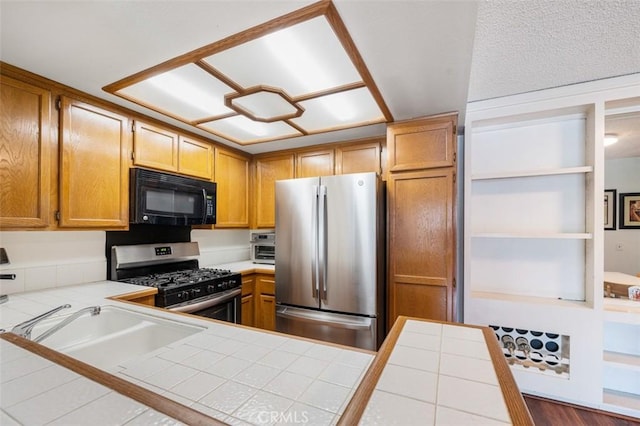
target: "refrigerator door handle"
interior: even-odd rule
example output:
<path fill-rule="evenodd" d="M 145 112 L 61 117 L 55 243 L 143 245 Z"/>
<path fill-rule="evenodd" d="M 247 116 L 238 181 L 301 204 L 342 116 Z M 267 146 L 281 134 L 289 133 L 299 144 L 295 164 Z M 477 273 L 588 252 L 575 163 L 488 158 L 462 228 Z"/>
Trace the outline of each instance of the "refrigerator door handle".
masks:
<path fill-rule="evenodd" d="M 302 310 L 288 307 L 278 306 L 275 314 L 280 317 L 292 319 L 303 322 L 327 325 L 339 328 L 355 330 L 367 330 L 372 328 L 371 318 L 366 317 L 349 319 L 343 318 L 337 318 L 326 313 L 321 312 Z"/>
<path fill-rule="evenodd" d="M 312 216 L 311 220 L 312 222 L 312 237 L 310 244 L 313 244 L 311 266 L 311 268 L 312 298 L 319 298 L 318 255 L 318 202 L 319 186 L 315 185 L 313 187 Z"/>
<path fill-rule="evenodd" d="M 319 223 L 318 232 L 319 236 L 318 241 L 318 271 L 319 279 L 322 287 L 321 300 L 327 300 L 327 285 L 326 281 L 327 267 L 327 234 L 328 230 L 327 223 L 327 187 L 324 185 L 320 185 L 318 198 L 319 202 L 318 211 L 318 225 Z"/>

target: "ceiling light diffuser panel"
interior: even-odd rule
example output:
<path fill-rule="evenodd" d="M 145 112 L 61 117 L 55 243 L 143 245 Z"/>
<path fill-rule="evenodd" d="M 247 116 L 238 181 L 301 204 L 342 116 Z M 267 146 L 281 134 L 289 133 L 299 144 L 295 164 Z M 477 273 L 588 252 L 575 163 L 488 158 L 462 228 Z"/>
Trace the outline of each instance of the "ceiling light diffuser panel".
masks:
<path fill-rule="evenodd" d="M 361 126 L 393 120 L 381 96 L 332 3 L 323 1 L 209 45 L 106 86 L 104 90 L 233 142 L 244 145 Z"/>

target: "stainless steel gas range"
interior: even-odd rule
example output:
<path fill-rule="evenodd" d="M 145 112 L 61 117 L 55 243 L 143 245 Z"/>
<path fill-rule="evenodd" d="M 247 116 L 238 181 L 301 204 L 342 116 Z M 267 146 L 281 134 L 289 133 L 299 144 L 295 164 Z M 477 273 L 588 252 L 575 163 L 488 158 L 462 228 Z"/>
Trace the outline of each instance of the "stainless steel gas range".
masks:
<path fill-rule="evenodd" d="M 241 274 L 222 269 L 200 268 L 198 263 L 199 249 L 197 242 L 183 242 L 181 243 L 166 243 L 112 246 L 111 251 L 111 279 L 127 283 L 158 288 L 158 292 L 155 298 L 155 305 L 171 310 L 240 324 L 241 318 Z"/>

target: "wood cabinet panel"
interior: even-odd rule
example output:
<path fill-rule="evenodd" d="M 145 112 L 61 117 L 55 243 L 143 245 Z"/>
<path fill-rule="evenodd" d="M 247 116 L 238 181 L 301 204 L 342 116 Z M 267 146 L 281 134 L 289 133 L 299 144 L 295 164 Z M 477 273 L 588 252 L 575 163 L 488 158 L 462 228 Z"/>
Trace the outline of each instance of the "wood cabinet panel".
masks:
<path fill-rule="evenodd" d="M 209 180 L 213 178 L 214 147 L 209 143 L 192 138 L 181 136 L 179 138 L 178 171 L 181 173 Z"/>
<path fill-rule="evenodd" d="M 423 318 L 446 321 L 453 321 L 453 288 L 455 251 L 453 170 L 445 168 L 418 172 L 397 174 L 391 173 L 388 181 L 389 225 L 389 239 L 390 321 L 389 325 L 393 324 L 398 315 L 413 315 Z M 416 315 L 414 304 L 418 304 L 437 295 L 437 298 L 422 305 L 420 315 Z"/>
<path fill-rule="evenodd" d="M 391 125 L 388 129 L 389 172 L 387 181 L 388 227 L 388 326 L 389 330 L 397 317 L 403 315 L 442 321 L 455 321 L 456 225 L 456 196 L 455 175 L 456 147 L 454 143 L 457 114 L 448 114 L 439 116 Z"/>
<path fill-rule="evenodd" d="M 51 96 L 50 91 L 0 75 L 0 179 L 2 183 L 0 187 L 0 228 L 46 227 L 49 223 L 51 178 L 50 179 L 51 143 L 50 135 L 51 115 Z"/>
<path fill-rule="evenodd" d="M 271 275 L 266 275 L 256 274 L 256 286 L 255 297 L 256 309 L 255 326 L 267 330 L 275 330 L 275 309 L 276 305 L 275 292 L 275 277 Z"/>
<path fill-rule="evenodd" d="M 302 152 L 296 153 L 296 178 L 334 175 L 334 149 L 326 149 L 324 150 Z"/>
<path fill-rule="evenodd" d="M 441 116 L 391 124 L 387 128 L 387 135 L 389 170 L 390 172 L 442 167 L 451 167 L 455 164 L 457 114 L 449 114 Z"/>
<path fill-rule="evenodd" d="M 60 150 L 60 214 L 59 227 L 83 227 L 122 228 L 128 226 L 128 154 L 130 147 L 130 136 L 127 117 L 70 98 L 62 97 L 61 101 Z"/>
<path fill-rule="evenodd" d="M 215 180 L 217 184 L 217 228 L 249 228 L 249 160 L 248 158 L 232 152 L 216 148 L 215 151 Z"/>
<path fill-rule="evenodd" d="M 255 163 L 256 176 L 255 179 L 255 226 L 259 228 L 275 228 L 275 181 L 286 179 L 290 179 L 294 177 L 294 153 L 287 154 L 257 159 Z"/>
<path fill-rule="evenodd" d="M 381 164 L 381 146 L 380 142 L 372 142 L 370 143 L 361 143 L 353 145 L 341 146 L 336 149 L 336 174 L 343 174 L 367 172 L 371 172 L 382 173 Z"/>
<path fill-rule="evenodd" d="M 134 165 L 154 168 L 167 171 L 174 172 L 178 172 L 178 153 L 179 135 L 164 128 L 148 124 L 137 120 L 134 126 Z"/>
<path fill-rule="evenodd" d="M 255 299 L 254 295 L 255 287 L 255 274 L 247 275 L 242 277 L 242 288 L 241 311 L 241 324 L 246 326 L 255 327 L 255 305 L 254 301 Z"/>

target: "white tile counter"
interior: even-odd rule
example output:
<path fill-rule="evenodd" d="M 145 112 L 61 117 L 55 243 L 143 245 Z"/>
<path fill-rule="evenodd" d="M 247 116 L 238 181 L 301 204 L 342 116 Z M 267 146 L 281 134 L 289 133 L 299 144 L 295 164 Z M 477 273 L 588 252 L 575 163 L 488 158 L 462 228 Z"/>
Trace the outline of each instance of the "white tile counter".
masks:
<path fill-rule="evenodd" d="M 237 272 L 245 274 L 248 273 L 262 273 L 260 272 L 269 273 L 275 273 L 275 265 L 271 264 L 256 264 L 249 260 L 241 261 L 221 264 L 206 265 L 202 267 L 208 267 L 222 269 L 227 269 L 233 272 Z"/>
<path fill-rule="evenodd" d="M 110 373 L 215 418 L 231 424 L 270 424 L 289 419 L 308 419 L 311 424 L 335 424 L 373 358 L 371 354 L 287 336 L 180 315 L 179 321 L 205 326 L 205 330 L 148 354 L 105 369 Z M 0 394 L 1 424 L 154 424 L 159 421 L 171 424 L 173 420 L 88 379 L 4 341 L 0 341 Z M 150 312 L 154 315 L 170 318 L 176 315 L 166 311 L 113 301 L 104 298 L 134 291 L 141 287 L 116 282 L 103 282 L 38 292 L 12 295 L 9 302 L 0 306 L 0 323 L 6 330 L 18 323 L 64 303 L 71 303 L 73 307 L 60 313 L 65 316 L 87 305 L 120 305 L 127 309 Z M 113 414 L 107 407 L 113 403 Z"/>
<path fill-rule="evenodd" d="M 316 425 L 351 424 L 490 424 L 531 424 L 513 420 L 511 396 L 522 400 L 516 388 L 513 395 L 505 394 L 504 373 L 515 384 L 501 352 L 495 357 L 488 348 L 481 329 L 455 325 L 400 319 L 375 359 L 370 353 L 260 330 L 171 313 L 164 310 L 111 300 L 105 298 L 141 290 L 138 286 L 106 281 L 97 283 L 12 295 L 9 302 L 0 306 L 0 327 L 10 329 L 15 324 L 64 303 L 74 305 L 65 314 L 93 305 L 114 305 L 204 327 L 202 331 L 149 353 L 105 368 L 109 375 L 151 391 L 159 400 L 162 396 L 227 424 L 303 424 Z M 155 404 L 144 404 L 84 376 L 0 339 L 0 425 L 76 424 L 111 425 L 180 424 Z"/>

